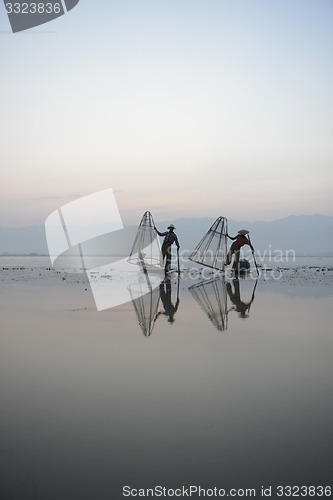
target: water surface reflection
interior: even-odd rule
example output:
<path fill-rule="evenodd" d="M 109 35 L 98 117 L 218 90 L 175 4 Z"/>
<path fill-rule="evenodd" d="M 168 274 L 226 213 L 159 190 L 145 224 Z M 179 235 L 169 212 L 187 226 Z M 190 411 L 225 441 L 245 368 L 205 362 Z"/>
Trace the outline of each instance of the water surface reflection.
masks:
<path fill-rule="evenodd" d="M 121 500 L 123 485 L 139 488 L 161 485 L 174 488 L 193 484 L 209 488 L 256 488 L 259 496 L 261 485 L 324 485 L 330 483 L 333 445 L 331 427 L 333 410 L 332 389 L 332 289 L 310 287 L 299 289 L 293 285 L 242 280 L 230 282 L 231 294 L 223 280 L 195 284 L 175 277 L 163 282 L 144 297 L 138 297 L 140 286 L 132 291 L 133 302 L 99 313 L 95 310 L 92 297 L 79 284 L 74 297 L 72 287 L 50 288 L 42 285 L 0 288 L 2 318 L 0 362 L 1 397 L 0 432 L 1 499 L 88 500 Z M 247 320 L 239 317 L 244 309 Z"/>
<path fill-rule="evenodd" d="M 221 276 L 211 280 L 204 280 L 190 287 L 189 290 L 196 301 L 216 328 L 220 331 L 226 330 L 228 326 L 227 288 L 225 280 L 223 276 Z"/>
<path fill-rule="evenodd" d="M 205 312 L 207 317 L 218 331 L 223 331 L 228 329 L 228 315 L 232 310 L 238 313 L 239 318 L 244 319 L 249 317 L 250 309 L 255 298 L 255 292 L 259 280 L 247 280 L 236 278 L 227 281 L 223 275 L 220 275 L 212 279 L 206 279 L 198 281 L 194 284 L 188 283 L 185 284 L 186 294 L 189 291 L 194 300 L 192 306 L 196 305 Z M 135 311 L 142 333 L 146 336 L 150 336 L 155 326 L 156 320 L 161 316 L 165 316 L 169 324 L 173 324 L 175 320 L 175 316 L 180 305 L 180 285 L 181 279 L 179 275 L 175 278 L 167 277 L 161 281 L 159 287 L 154 288 L 150 285 L 150 292 L 143 295 L 141 288 L 129 287 L 133 307 Z M 241 282 L 248 285 L 246 291 L 242 290 Z M 250 297 L 247 297 L 249 288 L 252 288 Z"/>

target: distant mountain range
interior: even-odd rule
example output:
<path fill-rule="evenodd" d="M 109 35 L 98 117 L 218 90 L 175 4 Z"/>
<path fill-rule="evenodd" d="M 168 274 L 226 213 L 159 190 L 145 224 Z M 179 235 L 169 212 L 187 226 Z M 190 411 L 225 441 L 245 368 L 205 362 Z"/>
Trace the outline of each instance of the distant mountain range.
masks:
<path fill-rule="evenodd" d="M 253 222 L 228 220 L 229 234 L 234 236 L 240 228 L 250 230 L 253 247 L 262 254 L 275 251 L 282 252 L 293 250 L 299 255 L 318 255 L 333 256 L 333 217 L 317 214 L 313 215 L 291 216 L 272 221 L 257 221 Z M 12 228 L 0 227 L 0 254 L 21 255 L 28 255 L 33 254 L 48 255 L 44 226 L 30 226 L 19 228 Z M 182 249 L 191 251 L 209 229 L 216 218 L 180 218 L 171 222 L 176 226 L 176 230 Z M 126 231 L 129 248 L 136 234 L 137 226 L 127 226 Z M 164 231 L 171 221 L 155 221 L 159 231 Z"/>
<path fill-rule="evenodd" d="M 316 214 L 314 215 L 290 216 L 280 219 L 272 221 L 257 221 L 253 222 L 228 220 L 228 232 L 231 236 L 235 236 L 240 229 L 245 229 L 249 230 L 252 243 L 256 250 L 262 253 L 272 251 L 284 251 L 292 249 L 299 255 L 323 255 L 328 256 L 333 255 L 333 217 Z M 193 249 L 204 235 L 214 221 L 214 218 L 210 218 L 194 219 L 179 219 L 173 222 L 182 247 Z M 156 224 L 160 231 L 170 223 L 168 222 Z"/>

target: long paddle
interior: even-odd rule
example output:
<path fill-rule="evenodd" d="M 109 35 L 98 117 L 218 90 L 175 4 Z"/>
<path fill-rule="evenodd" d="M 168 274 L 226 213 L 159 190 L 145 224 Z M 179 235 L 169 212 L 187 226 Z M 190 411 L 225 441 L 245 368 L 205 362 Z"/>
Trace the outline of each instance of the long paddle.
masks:
<path fill-rule="evenodd" d="M 258 276 L 259 276 L 259 272 L 257 264 L 255 257 L 254 250 L 252 250 L 252 253 L 254 262 Z M 248 237 L 249 241 L 251 244 L 252 245 L 250 238 L 251 237 Z"/>

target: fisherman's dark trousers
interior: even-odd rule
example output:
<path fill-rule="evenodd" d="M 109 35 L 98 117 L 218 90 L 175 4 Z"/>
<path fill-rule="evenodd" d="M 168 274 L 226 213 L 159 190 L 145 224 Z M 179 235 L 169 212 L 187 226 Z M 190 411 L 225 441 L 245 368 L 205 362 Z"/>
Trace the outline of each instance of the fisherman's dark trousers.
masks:
<path fill-rule="evenodd" d="M 167 245 L 162 245 L 162 252 L 163 262 L 165 259 L 165 272 L 166 272 L 170 271 L 171 267 L 171 246 Z"/>
<path fill-rule="evenodd" d="M 238 268 L 239 264 L 240 256 L 240 248 L 232 244 L 227 255 L 226 261 L 226 265 L 227 265 L 231 264 L 232 257 L 234 254 L 234 258 L 233 267 L 234 269 Z"/>

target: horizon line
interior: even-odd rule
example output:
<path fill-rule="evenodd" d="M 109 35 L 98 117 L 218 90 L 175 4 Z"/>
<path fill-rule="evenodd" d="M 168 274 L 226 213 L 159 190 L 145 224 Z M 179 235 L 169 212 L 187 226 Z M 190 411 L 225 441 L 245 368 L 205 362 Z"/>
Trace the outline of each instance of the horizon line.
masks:
<path fill-rule="evenodd" d="M 281 220 L 293 217 L 315 217 L 315 216 L 331 218 L 333 219 L 333 215 L 324 214 L 320 213 L 314 213 L 310 214 L 306 213 L 304 214 L 297 214 L 299 215 L 292 214 L 274 219 L 267 220 L 263 219 L 256 219 L 252 221 L 244 219 L 235 219 L 231 218 L 229 219 L 226 217 L 228 221 L 233 222 L 245 222 L 251 224 L 262 222 L 272 223 Z M 186 216 L 182 217 L 182 216 L 172 219 L 173 221 L 188 219 L 189 220 L 195 220 L 210 219 L 214 220 L 221 215 L 217 216 L 198 216 L 194 217 Z M 44 227 L 45 223 L 41 224 L 33 223 L 35 224 L 31 224 L 23 226 L 6 226 L 0 225 L 0 229 L 23 229 L 35 227 Z M 156 219 L 156 222 L 163 223 L 171 220 L 171 218 L 167 219 Z M 131 223 L 124 223 L 124 226 L 134 226 L 137 224 Z"/>

